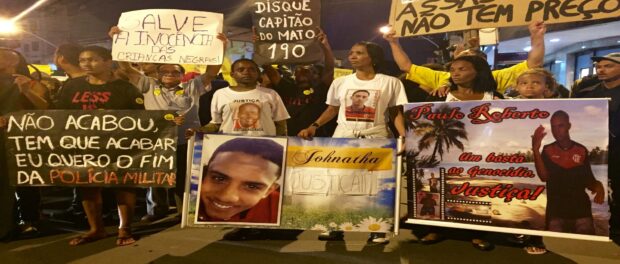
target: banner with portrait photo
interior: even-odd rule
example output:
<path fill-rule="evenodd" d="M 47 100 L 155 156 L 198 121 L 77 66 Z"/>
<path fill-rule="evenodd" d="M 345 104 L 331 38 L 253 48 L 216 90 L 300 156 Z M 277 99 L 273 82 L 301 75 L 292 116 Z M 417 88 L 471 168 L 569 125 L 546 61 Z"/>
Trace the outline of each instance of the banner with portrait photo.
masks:
<path fill-rule="evenodd" d="M 311 142 L 297 137 L 281 138 L 262 138 L 196 134 L 193 139 L 191 176 L 187 182 L 183 226 L 194 227 L 216 225 L 233 225 L 270 227 L 284 229 L 335 231 L 388 232 L 395 230 L 396 200 L 398 196 L 398 169 L 399 159 L 396 154 L 396 141 L 391 139 L 314 138 Z M 275 176 L 276 169 L 268 173 L 246 169 L 249 162 L 245 158 L 253 157 L 261 160 L 260 154 L 253 154 L 246 157 L 240 153 L 268 153 L 272 156 L 281 154 L 269 148 L 277 148 L 276 144 L 284 146 L 286 151 L 282 165 L 281 176 Z M 242 142 L 244 147 L 226 146 L 236 141 Z M 236 190 L 213 192 L 234 186 L 238 186 Z M 237 194 L 236 204 L 235 199 L 227 198 L 230 194 Z M 235 152 L 238 156 L 233 157 L 223 156 Z M 234 183 L 241 178 L 246 185 Z M 264 157 L 262 161 L 277 167 L 274 162 L 267 162 Z M 224 166 L 225 161 L 230 163 L 229 167 Z"/>
<path fill-rule="evenodd" d="M 607 241 L 609 233 L 609 219 L 607 167 L 608 127 L 608 101 L 603 99 L 586 99 L 582 100 L 512 100 L 420 103 L 404 105 L 407 134 L 405 147 L 407 154 L 406 171 L 408 190 L 408 222 L 412 223 L 499 232 Z"/>
<path fill-rule="evenodd" d="M 283 179 L 287 139 L 282 138 L 243 137 L 228 135 L 208 135 L 199 133 L 192 140 L 194 144 L 192 156 L 189 198 L 184 202 L 189 204 L 186 220 L 191 225 L 209 225 L 218 224 L 252 226 L 279 226 L 281 207 Z"/>

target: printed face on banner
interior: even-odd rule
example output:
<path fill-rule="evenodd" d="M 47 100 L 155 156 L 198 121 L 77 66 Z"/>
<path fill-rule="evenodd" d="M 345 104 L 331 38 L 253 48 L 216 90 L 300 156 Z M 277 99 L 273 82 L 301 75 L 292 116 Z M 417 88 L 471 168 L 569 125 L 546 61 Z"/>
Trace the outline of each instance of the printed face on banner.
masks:
<path fill-rule="evenodd" d="M 348 90 L 346 94 L 346 103 L 345 116 L 347 121 L 366 122 L 374 122 L 376 114 L 377 105 L 379 101 L 380 95 L 380 90 Z"/>
<path fill-rule="evenodd" d="M 455 223 L 464 228 L 481 229 L 480 225 L 522 229 L 523 234 L 559 236 L 558 232 L 569 233 L 571 237 L 597 240 L 608 236 L 609 208 L 605 201 L 608 193 L 607 178 L 608 116 L 608 109 L 606 100 L 505 100 L 488 102 L 428 103 L 404 105 L 407 131 L 406 149 L 409 154 L 408 164 L 416 168 L 411 174 L 414 179 L 414 192 L 438 193 L 442 216 L 438 221 Z M 429 219 L 419 209 L 409 215 L 417 219 Z M 412 205 L 419 206 L 431 201 L 422 202 L 423 197 L 418 195 Z M 438 180 L 438 188 L 433 187 Z"/>
<path fill-rule="evenodd" d="M 235 119 L 233 127 L 233 131 L 253 131 L 262 130 L 260 120 L 261 112 L 261 108 L 259 104 L 255 103 L 232 103 L 231 105 L 236 106 L 236 110 Z"/>
<path fill-rule="evenodd" d="M 213 151 L 208 162 L 203 168 L 201 183 L 198 191 L 199 199 L 197 214 L 197 222 L 213 222 L 251 224 L 276 224 L 279 220 L 280 192 L 280 182 L 283 164 L 284 146 L 278 142 L 270 139 L 248 138 L 235 138 L 231 137 L 207 144 L 208 151 Z"/>

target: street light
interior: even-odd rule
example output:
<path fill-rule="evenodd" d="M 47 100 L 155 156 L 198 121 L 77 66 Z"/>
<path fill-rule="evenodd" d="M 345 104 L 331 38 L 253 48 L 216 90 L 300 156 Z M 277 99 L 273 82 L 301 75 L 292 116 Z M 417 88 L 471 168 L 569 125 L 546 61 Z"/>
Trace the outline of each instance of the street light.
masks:
<path fill-rule="evenodd" d="M 9 20 L 4 18 L 0 18 L 0 34 L 13 34 L 17 32 L 19 30 L 18 29 L 14 21 L 13 20 Z"/>

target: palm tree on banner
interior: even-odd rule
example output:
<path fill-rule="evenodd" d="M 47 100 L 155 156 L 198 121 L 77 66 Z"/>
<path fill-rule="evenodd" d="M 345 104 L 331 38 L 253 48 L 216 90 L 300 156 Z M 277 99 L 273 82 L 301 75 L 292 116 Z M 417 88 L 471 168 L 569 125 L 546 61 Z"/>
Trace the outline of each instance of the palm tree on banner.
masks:
<path fill-rule="evenodd" d="M 444 152 L 449 151 L 451 146 L 454 146 L 461 150 L 464 150 L 462 139 L 467 140 L 467 132 L 465 129 L 465 124 L 458 120 L 452 119 L 446 120 L 436 119 L 429 122 L 420 122 L 415 129 L 422 132 L 420 140 L 418 142 L 418 147 L 420 151 L 427 149 L 433 144 L 434 144 L 433 150 L 430 162 L 435 162 L 438 153 L 442 161 Z M 447 115 L 451 112 L 452 108 L 445 103 L 437 108 L 434 112 L 443 115 Z"/>

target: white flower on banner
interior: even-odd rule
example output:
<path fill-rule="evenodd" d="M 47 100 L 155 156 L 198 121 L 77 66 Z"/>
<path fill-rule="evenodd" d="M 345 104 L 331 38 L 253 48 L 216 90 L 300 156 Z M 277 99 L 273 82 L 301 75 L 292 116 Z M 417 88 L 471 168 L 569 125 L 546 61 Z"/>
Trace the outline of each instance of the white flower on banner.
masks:
<path fill-rule="evenodd" d="M 345 222 L 339 225 L 339 230 L 344 231 L 357 231 L 359 228 L 351 223 L 352 222 Z"/>
<path fill-rule="evenodd" d="M 328 231 L 328 229 L 325 225 L 319 224 L 315 224 L 315 225 L 311 227 L 311 230 L 323 231 L 324 232 Z"/>
<path fill-rule="evenodd" d="M 330 228 L 335 228 L 339 226 L 334 222 L 330 222 L 329 225 Z"/>
<path fill-rule="evenodd" d="M 367 218 L 362 220 L 362 221 L 359 225 L 359 230 L 361 231 L 380 232 L 384 232 L 389 231 L 392 225 L 386 221 L 385 221 L 381 218 L 377 219 L 373 217 L 369 217 Z"/>

